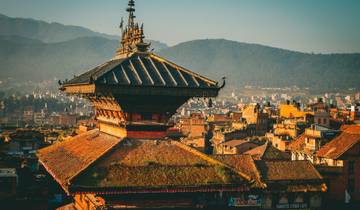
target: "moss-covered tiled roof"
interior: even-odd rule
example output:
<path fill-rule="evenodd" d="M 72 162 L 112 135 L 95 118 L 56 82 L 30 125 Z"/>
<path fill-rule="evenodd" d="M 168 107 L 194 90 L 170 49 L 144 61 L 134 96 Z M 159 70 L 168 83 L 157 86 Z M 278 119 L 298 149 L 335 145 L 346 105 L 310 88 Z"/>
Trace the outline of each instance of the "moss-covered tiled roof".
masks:
<path fill-rule="evenodd" d="M 218 164 L 209 157 L 208 159 L 192 150 L 187 150 L 177 145 L 179 144 L 172 141 L 148 140 L 140 140 L 130 139 L 121 143 L 110 152 L 90 167 L 79 176 L 71 182 L 75 186 L 94 188 L 135 187 L 158 188 L 176 186 L 188 187 L 197 186 L 220 185 L 247 184 L 243 178 L 230 169 L 223 165 Z"/>
<path fill-rule="evenodd" d="M 95 129 L 67 140 L 42 149 L 36 152 L 40 162 L 61 186 L 66 190 L 69 182 L 72 178 L 88 167 L 92 163 L 121 141 L 119 138 L 103 133 Z"/>

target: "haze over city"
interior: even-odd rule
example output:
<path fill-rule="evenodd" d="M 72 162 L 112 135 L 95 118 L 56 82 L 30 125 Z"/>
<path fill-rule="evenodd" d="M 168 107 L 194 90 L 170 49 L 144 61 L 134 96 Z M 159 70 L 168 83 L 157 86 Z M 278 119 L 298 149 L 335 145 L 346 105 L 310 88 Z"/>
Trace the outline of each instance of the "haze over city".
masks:
<path fill-rule="evenodd" d="M 144 22 L 147 33 L 147 37 L 153 40 L 160 40 L 172 46 L 181 42 L 197 39 L 216 38 L 222 38 L 241 42 L 254 43 L 304 52 L 327 53 L 349 53 L 360 52 L 360 2 L 356 0 L 320 0 L 316 1 L 308 0 L 295 1 L 277 0 L 256 0 L 196 0 L 139 0 L 138 12 L 137 17 L 139 22 Z M 19 17 L 32 18 L 71 25 L 84 26 L 99 32 L 118 35 L 119 31 L 118 27 L 121 17 L 126 17 L 126 13 L 122 9 L 127 4 L 127 0 L 108 0 L 104 1 L 92 0 L 35 0 L 31 1 L 23 0 L 0 0 L 0 13 L 13 17 Z"/>

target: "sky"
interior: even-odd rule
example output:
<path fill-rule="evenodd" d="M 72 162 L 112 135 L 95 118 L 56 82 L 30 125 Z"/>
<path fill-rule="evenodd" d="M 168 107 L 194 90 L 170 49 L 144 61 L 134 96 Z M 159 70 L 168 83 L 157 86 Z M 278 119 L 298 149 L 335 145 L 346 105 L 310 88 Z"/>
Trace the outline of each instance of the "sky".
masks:
<path fill-rule="evenodd" d="M 137 21 L 144 23 L 147 39 L 157 40 L 172 45 L 191 40 L 221 38 L 243 42 L 260 44 L 287 49 L 305 52 L 324 53 L 347 53 L 360 52 L 360 0 L 136 0 L 136 10 Z M 121 17 L 128 18 L 125 10 L 128 0 L 0 0 L 0 13 L 12 17 L 23 17 L 44 20 L 48 22 L 57 22 L 69 25 L 76 25 L 86 27 L 96 31 L 111 34 L 121 34 L 118 27 Z"/>

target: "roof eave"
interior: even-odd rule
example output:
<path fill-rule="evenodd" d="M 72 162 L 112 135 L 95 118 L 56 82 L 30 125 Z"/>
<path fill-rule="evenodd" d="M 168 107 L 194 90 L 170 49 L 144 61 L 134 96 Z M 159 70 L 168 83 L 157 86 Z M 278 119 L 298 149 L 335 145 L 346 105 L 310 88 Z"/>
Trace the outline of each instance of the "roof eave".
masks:
<path fill-rule="evenodd" d="M 73 186 L 75 185 L 69 187 L 70 194 L 82 194 L 86 193 L 107 194 L 132 194 L 137 193 L 135 194 L 144 193 L 167 193 L 190 192 L 206 192 L 229 191 L 249 191 L 250 187 L 245 183 L 241 183 L 237 184 L 222 184 L 200 185 L 197 186 L 193 185 L 189 185 L 159 186 L 155 186 L 121 187 L 95 187 Z"/>
<path fill-rule="evenodd" d="M 106 94 L 123 95 L 160 95 L 167 96 L 200 97 L 217 97 L 221 87 L 196 88 L 180 87 L 166 87 L 158 86 L 160 87 L 148 86 L 135 86 L 115 85 L 111 85 L 91 84 L 85 83 L 83 84 L 69 84 L 65 85 L 60 88 L 63 92 L 70 94 L 85 94 L 83 95 L 92 94 L 101 94 L 108 95 Z"/>
<path fill-rule="evenodd" d="M 95 93 L 96 89 L 96 88 L 95 84 L 83 83 L 79 84 L 66 84 L 61 87 L 60 90 L 66 93 L 71 94 L 91 94 Z"/>

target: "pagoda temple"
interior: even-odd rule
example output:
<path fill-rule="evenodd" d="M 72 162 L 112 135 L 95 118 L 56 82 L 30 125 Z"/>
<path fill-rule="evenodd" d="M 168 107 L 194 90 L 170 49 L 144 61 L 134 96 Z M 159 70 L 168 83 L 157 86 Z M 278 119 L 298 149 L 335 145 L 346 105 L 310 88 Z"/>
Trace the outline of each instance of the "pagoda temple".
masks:
<path fill-rule="evenodd" d="M 218 207 L 228 207 L 230 199 L 233 206 L 262 206 L 257 196 L 248 196 L 253 189 L 262 189 L 266 187 L 266 183 L 261 182 L 253 160 L 249 157 L 239 157 L 239 161 L 228 162 L 202 153 L 177 141 L 167 138 L 166 132 L 170 126 L 169 120 L 179 107 L 192 98 L 197 97 L 201 98 L 216 97 L 224 85 L 195 73 L 149 51 L 150 44 L 145 42 L 144 27 L 135 22 L 135 0 L 129 0 L 127 11 L 129 14 L 127 26 L 121 24 L 122 36 L 120 46 L 112 59 L 83 74 L 61 84 L 60 90 L 68 94 L 78 95 L 88 99 L 95 109 L 98 128 L 85 132 L 63 142 L 58 143 L 38 151 L 37 155 L 41 164 L 58 183 L 67 194 L 73 197 L 73 206 L 77 209 L 157 208 L 174 207 L 189 208 Z M 322 181 L 309 165 L 314 181 L 314 192 L 321 191 Z M 235 163 L 244 163 L 241 167 Z"/>

